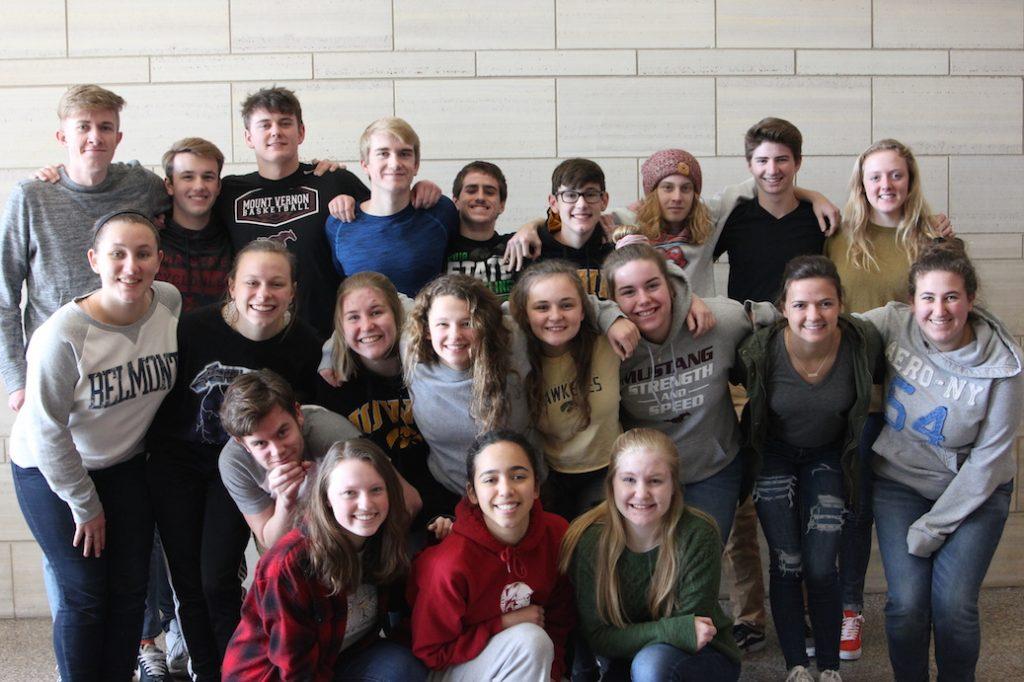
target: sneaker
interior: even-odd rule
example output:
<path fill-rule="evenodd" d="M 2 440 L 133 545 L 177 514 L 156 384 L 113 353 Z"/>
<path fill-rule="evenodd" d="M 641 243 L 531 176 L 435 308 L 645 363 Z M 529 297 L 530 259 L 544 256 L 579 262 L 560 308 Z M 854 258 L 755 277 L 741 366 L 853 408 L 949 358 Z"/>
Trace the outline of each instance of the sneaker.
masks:
<path fill-rule="evenodd" d="M 804 628 L 805 648 L 807 658 L 816 658 L 816 646 L 811 626 L 808 618 L 805 614 Z"/>
<path fill-rule="evenodd" d="M 844 610 L 841 633 L 840 652 L 840 659 L 849 661 L 858 660 L 862 655 L 862 632 L 864 617 L 860 614 L 854 611 Z"/>
<path fill-rule="evenodd" d="M 138 659 L 138 668 L 139 682 L 165 682 L 168 678 L 168 672 L 164 652 L 154 644 L 148 644 L 140 648 Z"/>
<path fill-rule="evenodd" d="M 756 652 L 764 648 L 766 644 L 766 639 L 764 633 L 744 623 L 737 623 L 733 628 L 733 636 L 736 643 L 743 653 L 747 654 Z"/>
<path fill-rule="evenodd" d="M 808 669 L 801 665 L 797 665 L 789 669 L 785 682 L 816 682 Z"/>
<path fill-rule="evenodd" d="M 842 678 L 837 670 L 832 670 L 828 669 L 821 672 L 819 678 L 819 682 L 842 682 Z"/>
<path fill-rule="evenodd" d="M 167 649 L 166 661 L 169 674 L 174 677 L 189 677 L 188 670 L 189 657 L 185 642 L 176 619 L 172 619 L 169 623 L 165 637 Z"/>

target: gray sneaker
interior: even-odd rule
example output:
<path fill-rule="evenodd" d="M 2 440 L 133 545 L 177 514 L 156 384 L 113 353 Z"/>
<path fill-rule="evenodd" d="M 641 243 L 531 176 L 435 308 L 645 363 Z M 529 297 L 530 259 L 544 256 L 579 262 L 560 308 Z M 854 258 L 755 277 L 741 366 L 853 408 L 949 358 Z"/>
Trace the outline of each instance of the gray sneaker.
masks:
<path fill-rule="evenodd" d="M 808 670 L 808 669 L 801 665 L 797 665 L 789 669 L 785 682 L 815 682 L 814 678 Z"/>
<path fill-rule="evenodd" d="M 168 672 L 164 652 L 154 644 L 147 644 L 140 648 L 138 656 L 138 666 L 139 682 L 167 682 L 168 678 Z"/>
<path fill-rule="evenodd" d="M 170 675 L 176 677 L 189 677 L 188 669 L 189 657 L 185 642 L 176 619 L 171 619 L 165 637 L 167 650 L 166 663 Z"/>

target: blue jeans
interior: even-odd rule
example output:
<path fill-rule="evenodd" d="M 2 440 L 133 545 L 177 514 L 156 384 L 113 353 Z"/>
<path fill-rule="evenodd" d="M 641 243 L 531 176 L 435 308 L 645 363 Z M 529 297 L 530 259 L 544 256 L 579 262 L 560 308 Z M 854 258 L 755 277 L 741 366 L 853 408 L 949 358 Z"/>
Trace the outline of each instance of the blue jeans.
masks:
<path fill-rule="evenodd" d="M 863 611 L 863 601 L 865 578 L 872 550 L 872 529 L 873 525 L 872 498 L 873 481 L 872 460 L 875 455 L 872 448 L 884 425 L 882 413 L 871 413 L 867 417 L 858 445 L 857 453 L 859 470 L 859 479 L 857 483 L 858 506 L 850 509 L 842 533 L 839 565 L 843 609 L 859 613 Z"/>
<path fill-rule="evenodd" d="M 151 554 L 149 580 L 146 600 L 144 620 L 141 639 L 154 639 L 167 630 L 168 625 L 175 617 L 175 610 L 172 590 L 168 582 L 162 544 L 158 532 L 154 532 L 153 548 Z"/>
<path fill-rule="evenodd" d="M 689 681 L 712 682 L 735 682 L 740 676 L 740 665 L 709 645 L 693 655 L 671 645 L 663 643 L 653 643 L 644 647 L 633 657 L 632 661 L 620 659 L 611 660 L 601 682 L 617 682 L 621 681 L 644 682 L 680 682 Z"/>
<path fill-rule="evenodd" d="M 358 651 L 346 651 L 342 652 L 335 667 L 335 681 L 340 682 L 391 682 L 397 680 L 413 682 L 426 680 L 428 672 L 425 666 L 412 654 L 410 649 L 391 641 L 379 640 L 368 647 Z"/>
<path fill-rule="evenodd" d="M 933 502 L 906 486 L 886 478 L 876 477 L 874 493 L 875 522 L 888 590 L 885 614 L 890 662 L 897 682 L 929 680 L 929 647 L 932 630 L 935 636 L 935 654 L 939 680 L 973 681 L 980 647 L 980 629 L 977 603 L 981 585 L 1000 539 L 1009 511 L 1012 482 L 1000 486 L 981 506 L 968 516 L 931 557 L 923 558 L 909 554 L 906 539 L 911 524 L 932 509 Z"/>
<path fill-rule="evenodd" d="M 153 530 L 153 520 L 145 483 L 145 453 L 132 459 L 109 468 L 89 472 L 102 504 L 106 522 L 106 547 L 99 558 L 82 556 L 82 549 L 71 546 L 76 526 L 68 505 L 53 492 L 38 468 L 22 468 L 12 463 L 15 492 L 27 524 L 50 564 L 60 585 L 60 598 L 53 629 L 54 649 L 62 679 L 90 681 L 130 680 L 135 667 L 142 624 Z"/>
<path fill-rule="evenodd" d="M 738 454 L 728 465 L 715 474 L 703 480 L 684 484 L 684 499 L 686 504 L 707 513 L 716 521 L 724 547 L 728 539 L 737 508 L 743 470 L 741 458 Z"/>
<path fill-rule="evenodd" d="M 845 511 L 843 480 L 839 447 L 798 448 L 770 440 L 763 451 L 763 465 L 755 484 L 753 498 L 769 548 L 770 601 L 773 619 L 788 668 L 798 665 L 808 666 L 804 635 L 804 603 L 802 585 L 807 588 L 807 606 L 813 628 L 818 670 L 838 670 L 842 612 L 840 589 L 836 566 Z"/>

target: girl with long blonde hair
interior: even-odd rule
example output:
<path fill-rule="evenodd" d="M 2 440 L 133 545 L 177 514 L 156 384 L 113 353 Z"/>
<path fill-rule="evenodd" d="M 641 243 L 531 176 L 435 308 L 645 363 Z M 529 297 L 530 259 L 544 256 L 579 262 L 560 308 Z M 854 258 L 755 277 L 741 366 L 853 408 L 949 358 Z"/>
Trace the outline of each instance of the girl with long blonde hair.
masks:
<path fill-rule="evenodd" d="M 907 301 L 906 281 L 911 266 L 923 247 L 941 232 L 950 236 L 952 232 L 944 216 L 937 216 L 933 227 L 930 208 L 924 196 L 918 163 L 910 148 L 894 139 L 883 139 L 874 143 L 858 156 L 850 178 L 849 193 L 840 230 L 826 241 L 825 254 L 834 264 L 845 286 L 844 309 L 850 313 L 862 313 L 894 301 Z M 863 601 L 864 581 L 871 551 L 871 476 L 861 477 L 859 495 L 864 501 L 844 524 L 840 564 L 844 615 L 840 655 L 843 660 L 856 660 L 862 655 Z M 859 451 L 860 467 L 867 471 L 871 465 L 871 446 L 882 428 L 882 403 L 880 394 L 876 392 L 861 440 Z"/>
<path fill-rule="evenodd" d="M 594 653 L 610 660 L 604 680 L 737 680 L 740 672 L 740 654 L 731 636 L 731 623 L 717 603 L 722 545 L 714 520 L 705 514 L 685 505 L 680 473 L 680 457 L 671 438 L 655 429 L 639 428 L 625 432 L 614 442 L 605 486 L 606 500 L 574 521 L 563 540 L 559 569 L 570 576 L 574 585 L 581 628 Z"/>

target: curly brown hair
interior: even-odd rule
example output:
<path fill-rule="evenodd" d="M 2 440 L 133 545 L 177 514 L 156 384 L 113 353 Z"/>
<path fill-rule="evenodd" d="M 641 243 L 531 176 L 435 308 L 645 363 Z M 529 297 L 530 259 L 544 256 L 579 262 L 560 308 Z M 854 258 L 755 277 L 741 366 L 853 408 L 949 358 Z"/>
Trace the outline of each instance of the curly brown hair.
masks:
<path fill-rule="evenodd" d="M 509 375 L 513 372 L 510 359 L 511 334 L 505 325 L 500 304 L 495 295 L 479 279 L 461 274 L 452 274 L 437 277 L 420 290 L 408 315 L 402 332 L 406 342 L 402 355 L 404 377 L 411 393 L 417 365 L 435 363 L 439 361 L 431 343 L 428 318 L 434 300 L 443 296 L 452 296 L 467 303 L 473 328 L 477 333 L 471 353 L 473 386 L 469 413 L 478 421 L 480 433 L 503 426 L 510 413 L 505 395 Z"/>

